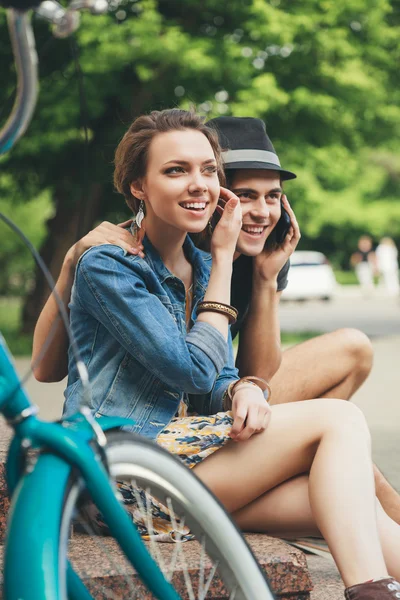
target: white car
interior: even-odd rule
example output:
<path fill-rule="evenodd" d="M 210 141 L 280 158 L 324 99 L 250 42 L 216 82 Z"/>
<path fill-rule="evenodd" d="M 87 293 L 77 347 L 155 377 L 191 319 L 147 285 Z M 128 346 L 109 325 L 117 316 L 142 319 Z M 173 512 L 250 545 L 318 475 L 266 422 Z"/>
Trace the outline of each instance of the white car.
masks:
<path fill-rule="evenodd" d="M 295 251 L 289 260 L 291 264 L 288 276 L 288 283 L 287 287 L 282 294 L 282 299 L 287 300 L 294 300 L 301 301 L 318 299 L 328 301 L 334 296 L 337 284 L 333 270 L 327 258 L 323 253 L 314 251 Z"/>

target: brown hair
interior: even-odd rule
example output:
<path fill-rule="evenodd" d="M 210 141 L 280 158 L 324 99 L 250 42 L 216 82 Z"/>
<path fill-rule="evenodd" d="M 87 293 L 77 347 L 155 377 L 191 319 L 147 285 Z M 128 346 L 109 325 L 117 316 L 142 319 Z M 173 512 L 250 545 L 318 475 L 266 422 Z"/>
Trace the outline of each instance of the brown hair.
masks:
<path fill-rule="evenodd" d="M 115 153 L 114 185 L 118 192 L 123 194 L 129 207 L 134 213 L 138 212 L 140 201 L 131 193 L 130 184 L 145 176 L 147 165 L 150 144 L 156 135 L 169 131 L 191 129 L 199 131 L 205 135 L 213 150 L 217 164 L 217 171 L 220 182 L 224 183 L 225 179 L 222 165 L 221 150 L 219 145 L 217 133 L 206 125 L 203 118 L 192 111 L 186 111 L 178 109 L 168 109 L 161 111 L 153 111 L 149 114 L 138 117 L 131 125 L 120 142 Z"/>

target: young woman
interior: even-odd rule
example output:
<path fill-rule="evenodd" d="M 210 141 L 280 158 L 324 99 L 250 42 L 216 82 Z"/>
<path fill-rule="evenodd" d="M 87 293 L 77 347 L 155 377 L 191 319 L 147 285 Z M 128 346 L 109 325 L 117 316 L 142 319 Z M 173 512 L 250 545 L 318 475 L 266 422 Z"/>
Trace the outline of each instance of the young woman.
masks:
<path fill-rule="evenodd" d="M 368 432 L 363 416 L 355 406 L 344 401 L 321 399 L 269 407 L 258 380 L 238 379 L 230 342 L 229 323 L 236 316 L 229 305 L 232 261 L 241 224 L 240 206 L 237 197 L 219 186 L 220 153 L 214 134 L 193 114 L 172 109 L 140 118 L 133 123 L 117 149 L 115 183 L 135 213 L 141 207 L 146 215 L 145 257 L 129 254 L 114 244 L 97 246 L 86 252 L 78 262 L 71 304 L 71 322 L 93 385 L 92 411 L 96 414 L 115 414 L 132 417 L 139 432 L 153 438 L 185 461 L 226 506 L 242 529 L 286 537 L 301 534 L 324 535 L 347 587 L 346 597 L 353 600 L 398 598 L 400 587 L 387 573 L 399 577 L 400 529 L 376 503 Z M 224 199 L 221 219 L 215 229 L 211 241 L 212 266 L 206 255 L 196 249 L 186 234 L 203 232 L 221 195 Z M 80 385 L 75 365 L 70 361 L 65 413 L 75 411 L 80 398 Z M 279 200 L 268 223 L 272 229 L 280 217 Z M 206 417 L 187 416 L 188 404 Z M 188 433 L 195 432 L 203 443 L 192 444 Z"/>

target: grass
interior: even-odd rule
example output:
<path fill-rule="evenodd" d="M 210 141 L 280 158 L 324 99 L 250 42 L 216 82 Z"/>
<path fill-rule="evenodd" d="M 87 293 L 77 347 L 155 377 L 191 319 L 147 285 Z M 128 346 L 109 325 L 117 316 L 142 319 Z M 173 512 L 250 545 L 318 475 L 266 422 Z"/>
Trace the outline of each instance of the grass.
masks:
<path fill-rule="evenodd" d="M 360 285 L 356 275 L 354 271 L 334 270 L 335 276 L 338 283 L 342 285 Z M 379 282 L 379 276 L 374 276 L 374 282 L 376 286 Z"/>
<path fill-rule="evenodd" d="M 22 299 L 18 298 L 0 298 L 0 332 L 4 337 L 11 352 L 14 356 L 30 356 L 32 351 L 32 337 L 33 336 L 19 333 L 22 307 Z"/>
<path fill-rule="evenodd" d="M 338 270 L 335 269 L 334 271 L 337 282 L 342 285 L 357 285 L 359 284 L 358 280 L 354 271 L 350 271 Z"/>
<path fill-rule="evenodd" d="M 302 332 L 281 332 L 281 341 L 283 346 L 292 346 L 301 343 L 318 336 L 322 334 L 322 332 L 316 331 L 306 331 Z"/>
<path fill-rule="evenodd" d="M 314 331 L 306 331 L 304 332 L 281 332 L 281 342 L 283 347 L 293 346 L 306 341 L 310 339 L 318 336 L 322 334 L 322 332 Z M 234 354 L 236 356 L 238 348 L 239 335 L 233 340 Z"/>

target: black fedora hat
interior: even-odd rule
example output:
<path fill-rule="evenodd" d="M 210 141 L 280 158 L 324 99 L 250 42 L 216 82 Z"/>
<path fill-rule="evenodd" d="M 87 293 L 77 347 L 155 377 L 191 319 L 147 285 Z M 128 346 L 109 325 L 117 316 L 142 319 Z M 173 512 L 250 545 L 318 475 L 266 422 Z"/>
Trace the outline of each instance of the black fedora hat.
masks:
<path fill-rule="evenodd" d="M 296 178 L 295 174 L 282 168 L 279 159 L 266 131 L 265 123 L 260 119 L 248 117 L 240 117 L 222 116 L 209 120 L 206 124 L 217 131 L 220 143 L 223 150 L 222 154 L 225 169 L 262 169 L 279 171 L 281 175 L 282 180 L 288 180 Z"/>

